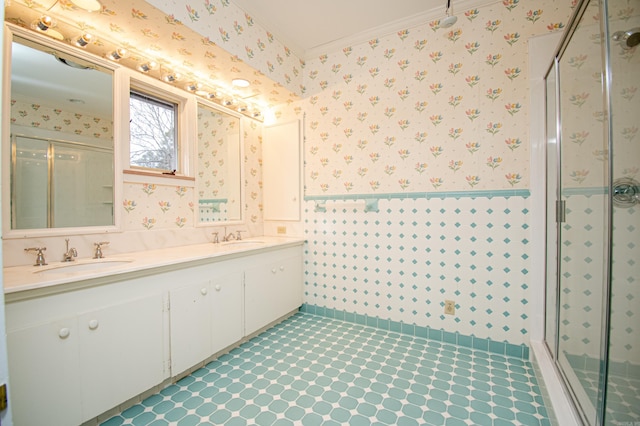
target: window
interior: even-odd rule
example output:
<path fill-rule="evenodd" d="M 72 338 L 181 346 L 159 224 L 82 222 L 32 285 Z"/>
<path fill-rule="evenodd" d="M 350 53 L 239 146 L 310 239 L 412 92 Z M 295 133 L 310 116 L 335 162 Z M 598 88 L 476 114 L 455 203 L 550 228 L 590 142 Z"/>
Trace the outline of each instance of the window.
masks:
<path fill-rule="evenodd" d="M 178 171 L 180 162 L 178 161 L 179 149 L 177 128 L 178 118 L 178 104 L 138 91 L 131 90 L 130 95 L 130 167 L 164 171 Z"/>

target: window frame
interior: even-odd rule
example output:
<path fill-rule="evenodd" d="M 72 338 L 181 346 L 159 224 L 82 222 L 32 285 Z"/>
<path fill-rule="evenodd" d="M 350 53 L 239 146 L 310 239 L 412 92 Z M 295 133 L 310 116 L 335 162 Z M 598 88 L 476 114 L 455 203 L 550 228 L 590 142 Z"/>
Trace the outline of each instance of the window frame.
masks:
<path fill-rule="evenodd" d="M 130 70 L 125 70 L 127 75 L 118 90 L 121 99 L 118 103 L 121 107 L 115 119 L 127 124 L 122 126 L 121 139 L 121 153 L 120 157 L 125 181 L 132 182 L 161 182 L 167 179 L 179 179 L 189 181 L 180 185 L 192 186 L 195 180 L 194 167 L 194 137 L 197 109 L 197 103 L 194 95 L 168 84 Z M 177 147 L 176 170 L 175 175 L 165 170 L 148 168 L 131 165 L 130 160 L 130 114 L 130 97 L 132 91 L 176 105 L 176 125 Z"/>
<path fill-rule="evenodd" d="M 131 117 L 131 103 L 134 99 L 138 102 L 143 103 L 156 107 L 166 109 L 168 113 L 172 115 L 173 121 L 173 142 L 172 153 L 175 158 L 173 160 L 174 165 L 167 168 L 143 166 L 131 163 L 131 147 L 132 143 L 131 130 L 131 126 L 133 118 L 130 119 L 129 126 L 130 133 L 129 146 L 130 151 L 129 164 L 129 168 L 143 171 L 167 173 L 174 171 L 177 173 L 181 173 L 179 158 L 180 160 L 181 152 L 179 137 L 179 119 L 178 104 L 156 96 L 152 95 L 145 91 L 132 87 L 129 94 L 129 111 Z"/>

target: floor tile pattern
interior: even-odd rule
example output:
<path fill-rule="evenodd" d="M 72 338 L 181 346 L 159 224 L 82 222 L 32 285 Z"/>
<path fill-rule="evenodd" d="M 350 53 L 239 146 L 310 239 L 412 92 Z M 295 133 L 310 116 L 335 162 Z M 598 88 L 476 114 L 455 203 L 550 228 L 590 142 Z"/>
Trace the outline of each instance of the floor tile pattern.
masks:
<path fill-rule="evenodd" d="M 550 425 L 532 367 L 526 360 L 508 357 L 300 312 L 154 395 L 105 422 L 101 426 L 142 425 L 358 425 Z"/>
<path fill-rule="evenodd" d="M 636 374 L 628 373 L 624 376 L 610 372 L 608 376 L 607 385 L 607 391 L 605 425 L 630 425 L 640 424 L 640 377 Z M 590 401 L 597 401 L 599 386 L 599 373 L 596 367 L 599 365 L 598 360 L 591 358 L 588 362 L 580 361 L 583 357 L 567 356 L 573 370 L 580 383 L 587 394 Z"/>

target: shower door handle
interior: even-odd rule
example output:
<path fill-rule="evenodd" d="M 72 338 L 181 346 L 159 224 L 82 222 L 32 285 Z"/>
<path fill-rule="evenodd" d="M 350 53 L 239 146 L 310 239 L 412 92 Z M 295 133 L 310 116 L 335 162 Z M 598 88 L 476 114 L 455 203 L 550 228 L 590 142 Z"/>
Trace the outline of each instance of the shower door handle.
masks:
<path fill-rule="evenodd" d="M 564 223 L 566 220 L 566 201 L 564 200 L 556 200 L 556 222 L 559 223 Z"/>

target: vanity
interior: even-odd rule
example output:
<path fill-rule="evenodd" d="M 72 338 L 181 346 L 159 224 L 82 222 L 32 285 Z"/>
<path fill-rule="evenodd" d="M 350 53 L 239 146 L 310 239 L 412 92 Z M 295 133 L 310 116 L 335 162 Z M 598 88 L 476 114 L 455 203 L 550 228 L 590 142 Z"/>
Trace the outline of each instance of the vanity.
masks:
<path fill-rule="evenodd" d="M 259 237 L 251 239 L 217 244 L 201 244 L 135 253 L 96 260 L 80 260 L 67 264 L 56 262 L 43 267 L 21 266 L 4 269 L 7 335 L 14 416 L 18 424 L 74 425 L 83 423 L 139 395 L 176 379 L 298 309 L 302 303 L 303 274 L 302 267 L 303 240 L 299 238 Z"/>

